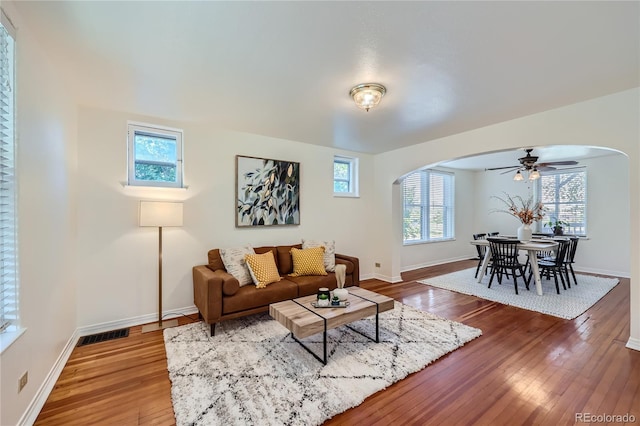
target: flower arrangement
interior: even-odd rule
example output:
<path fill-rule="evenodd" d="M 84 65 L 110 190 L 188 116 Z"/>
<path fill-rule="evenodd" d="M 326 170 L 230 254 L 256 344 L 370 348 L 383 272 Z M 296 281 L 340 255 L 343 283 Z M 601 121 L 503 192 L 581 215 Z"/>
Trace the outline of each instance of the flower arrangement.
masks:
<path fill-rule="evenodd" d="M 507 208 L 506 210 L 502 209 L 496 209 L 491 212 L 502 212 L 507 213 L 519 219 L 523 224 L 528 225 L 532 224 L 534 220 L 535 222 L 543 219 L 545 215 L 545 208 L 541 202 L 534 202 L 533 197 L 529 197 L 526 201 L 520 196 L 511 196 L 505 192 L 505 199 L 497 196 L 491 196 L 503 202 Z"/>

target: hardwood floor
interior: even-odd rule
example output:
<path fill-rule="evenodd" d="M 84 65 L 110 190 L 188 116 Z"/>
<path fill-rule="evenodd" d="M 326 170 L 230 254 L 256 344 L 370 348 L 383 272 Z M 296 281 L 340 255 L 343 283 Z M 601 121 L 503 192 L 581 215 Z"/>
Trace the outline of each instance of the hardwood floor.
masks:
<path fill-rule="evenodd" d="M 476 266 L 475 261 L 463 261 L 404 273 L 402 283 L 391 284 L 376 280 L 364 281 L 362 287 L 384 294 L 404 303 L 481 329 L 484 335 L 422 370 L 366 399 L 362 404 L 327 421 L 326 425 L 432 425 L 445 424 L 512 425 L 516 424 L 565 425 L 576 423 L 576 412 L 594 415 L 633 415 L 640 424 L 640 352 L 625 348 L 629 332 L 629 279 L 621 279 L 621 283 L 582 316 L 569 321 L 419 284 L 417 280 Z M 35 425 L 171 425 L 175 424 L 162 333 L 140 334 L 140 327 L 132 327 L 129 337 L 75 348 L 37 420 Z M 192 321 L 182 317 L 180 324 Z"/>

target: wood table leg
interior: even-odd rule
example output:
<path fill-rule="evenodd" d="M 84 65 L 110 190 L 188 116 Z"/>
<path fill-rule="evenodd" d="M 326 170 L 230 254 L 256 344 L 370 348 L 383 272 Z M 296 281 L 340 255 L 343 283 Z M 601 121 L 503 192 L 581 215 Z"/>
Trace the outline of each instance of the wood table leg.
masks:
<path fill-rule="evenodd" d="M 536 250 L 527 250 L 530 262 L 530 266 L 532 271 L 535 282 L 537 294 L 541 296 L 543 295 L 539 268 L 537 263 L 537 259 Z"/>
<path fill-rule="evenodd" d="M 484 258 L 481 267 L 481 269 L 478 275 L 477 282 L 480 283 L 486 272 L 489 262 L 491 258 L 491 252 L 490 247 L 487 246 L 486 249 Z"/>

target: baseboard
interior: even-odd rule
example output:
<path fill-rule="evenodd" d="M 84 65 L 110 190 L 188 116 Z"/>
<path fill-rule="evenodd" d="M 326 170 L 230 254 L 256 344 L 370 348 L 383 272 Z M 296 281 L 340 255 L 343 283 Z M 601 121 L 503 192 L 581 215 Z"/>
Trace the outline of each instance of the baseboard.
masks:
<path fill-rule="evenodd" d="M 157 314 L 149 314 L 140 316 L 119 320 L 106 322 L 88 326 L 80 327 L 79 329 L 80 336 L 84 336 L 103 332 L 123 328 L 135 326 L 154 322 L 158 320 Z M 163 319 L 177 318 L 186 315 L 196 314 L 198 311 L 195 305 L 168 311 L 164 311 Z"/>
<path fill-rule="evenodd" d="M 574 269 L 576 273 L 582 272 L 610 276 L 615 277 L 630 278 L 630 272 L 628 271 L 625 272 L 621 271 L 606 270 L 602 269 L 587 268 L 575 265 L 574 264 Z"/>
<path fill-rule="evenodd" d="M 80 337 L 77 328 L 68 341 L 51 369 L 18 423 L 19 426 L 25 425 L 26 426 L 34 424 L 49 395 L 54 387 L 60 375 Z"/>
<path fill-rule="evenodd" d="M 409 265 L 401 268 L 401 273 L 415 270 L 428 267 L 445 264 L 465 260 L 469 260 L 474 257 L 471 255 L 462 256 L 453 258 L 440 260 L 413 265 Z"/>
<path fill-rule="evenodd" d="M 638 339 L 630 337 L 626 345 L 626 347 L 637 351 L 640 351 L 640 339 Z"/>
<path fill-rule="evenodd" d="M 395 283 L 402 282 L 402 278 L 400 276 L 392 277 L 380 274 L 374 274 L 373 278 L 383 281 L 391 283 Z"/>
<path fill-rule="evenodd" d="M 67 342 L 65 346 L 26 410 L 17 424 L 19 426 L 28 426 L 34 424 L 36 419 L 58 379 L 63 369 L 71 355 L 80 337 L 107 331 L 150 323 L 157 321 L 157 314 L 150 314 L 121 320 L 113 321 L 87 326 L 77 328 Z M 187 307 L 164 312 L 163 319 L 169 319 L 197 313 L 198 311 L 195 305 Z"/>

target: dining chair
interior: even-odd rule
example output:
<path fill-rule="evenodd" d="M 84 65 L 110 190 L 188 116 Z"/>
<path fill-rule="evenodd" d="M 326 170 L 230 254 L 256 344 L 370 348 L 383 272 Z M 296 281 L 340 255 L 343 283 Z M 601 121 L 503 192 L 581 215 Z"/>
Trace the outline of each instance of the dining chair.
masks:
<path fill-rule="evenodd" d="M 570 237 L 569 241 L 569 245 L 567 251 L 565 259 L 565 265 L 567 280 L 570 288 L 569 273 L 570 272 L 573 278 L 575 285 L 578 285 L 576 275 L 572 266 L 575 261 L 574 261 L 576 250 L 577 252 L 577 246 L 579 241 L 579 237 Z"/>
<path fill-rule="evenodd" d="M 498 283 L 501 285 L 503 274 L 509 276 L 509 270 L 513 277 L 515 293 L 518 294 L 517 273 L 519 273 L 525 284 L 526 289 L 529 290 L 529 279 L 526 278 L 523 267 L 526 265 L 520 263 L 518 256 L 519 252 L 518 246 L 520 242 L 519 240 L 494 238 L 489 238 L 488 239 L 492 258 L 493 266 L 488 288 L 490 288 L 495 275 L 497 274 Z"/>
<path fill-rule="evenodd" d="M 558 276 L 559 276 L 564 290 L 568 289 L 565 282 L 565 275 L 568 278 L 565 262 L 570 242 L 570 240 L 564 239 L 554 239 L 559 244 L 554 253 L 553 258 L 538 259 L 537 262 L 541 277 L 546 274 L 548 280 L 552 274 L 553 276 L 557 293 L 560 294 Z M 530 268 L 528 280 L 530 280 L 533 273 Z"/>
<path fill-rule="evenodd" d="M 486 253 L 487 247 L 485 246 L 476 245 L 478 263 L 475 274 L 475 278 L 477 278 L 478 273 L 480 269 L 484 258 Z M 485 233 L 480 233 L 476 234 L 473 234 L 473 239 L 476 240 L 483 239 L 487 236 L 486 235 Z"/>

